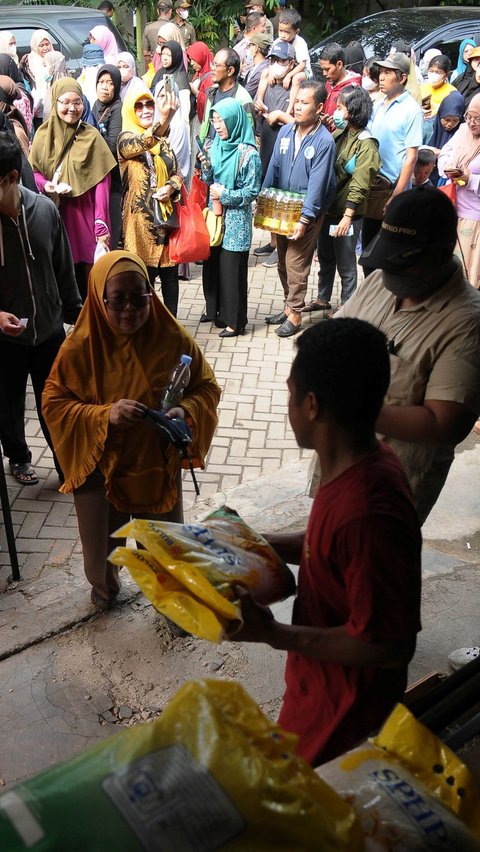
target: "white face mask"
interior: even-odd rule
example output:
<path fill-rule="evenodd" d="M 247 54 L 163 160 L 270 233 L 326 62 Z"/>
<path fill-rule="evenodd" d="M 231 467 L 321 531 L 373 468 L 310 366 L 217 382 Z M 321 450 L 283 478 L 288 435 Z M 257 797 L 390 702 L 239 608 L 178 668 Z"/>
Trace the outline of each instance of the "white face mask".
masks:
<path fill-rule="evenodd" d="M 178 12 L 179 16 L 184 20 L 188 19 L 189 15 L 189 13 L 188 9 L 179 9 Z"/>
<path fill-rule="evenodd" d="M 288 66 L 284 66 L 277 62 L 275 62 L 269 67 L 272 73 L 276 79 L 283 79 L 286 75 L 288 71 Z"/>
<path fill-rule="evenodd" d="M 133 75 L 133 70 L 129 67 L 123 67 L 119 68 L 122 83 L 125 83 L 129 81 Z"/>
<path fill-rule="evenodd" d="M 377 87 L 377 85 L 373 79 L 367 76 L 363 76 L 362 79 L 362 88 L 363 88 L 367 91 L 371 91 Z"/>
<path fill-rule="evenodd" d="M 428 82 L 432 84 L 434 84 L 442 82 L 443 78 L 442 74 L 437 72 L 429 71 L 427 75 Z"/>

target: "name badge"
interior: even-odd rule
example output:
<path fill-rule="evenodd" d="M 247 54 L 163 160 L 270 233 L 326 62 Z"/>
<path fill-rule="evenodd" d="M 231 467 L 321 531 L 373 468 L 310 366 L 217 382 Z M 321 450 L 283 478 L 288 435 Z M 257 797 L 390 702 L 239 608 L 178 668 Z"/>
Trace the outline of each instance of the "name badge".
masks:
<path fill-rule="evenodd" d="M 305 159 L 310 160 L 312 159 L 315 153 L 315 149 L 313 145 L 308 145 L 310 146 L 307 146 L 304 153 Z"/>
<path fill-rule="evenodd" d="M 290 143 L 290 139 L 285 137 L 280 140 L 280 154 L 286 154 L 289 148 Z"/>

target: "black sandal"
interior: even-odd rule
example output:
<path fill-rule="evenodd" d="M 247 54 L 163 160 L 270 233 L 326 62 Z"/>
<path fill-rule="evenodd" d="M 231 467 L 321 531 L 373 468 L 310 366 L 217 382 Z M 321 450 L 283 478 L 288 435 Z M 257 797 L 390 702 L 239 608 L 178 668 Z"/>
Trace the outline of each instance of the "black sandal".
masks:
<path fill-rule="evenodd" d="M 10 462 L 10 469 L 13 476 L 20 484 L 26 486 L 38 484 L 39 478 L 34 469 L 30 463 L 14 463 Z"/>
<path fill-rule="evenodd" d="M 303 312 L 312 312 L 330 310 L 332 309 L 330 302 L 317 299 L 316 298 L 302 308 Z"/>

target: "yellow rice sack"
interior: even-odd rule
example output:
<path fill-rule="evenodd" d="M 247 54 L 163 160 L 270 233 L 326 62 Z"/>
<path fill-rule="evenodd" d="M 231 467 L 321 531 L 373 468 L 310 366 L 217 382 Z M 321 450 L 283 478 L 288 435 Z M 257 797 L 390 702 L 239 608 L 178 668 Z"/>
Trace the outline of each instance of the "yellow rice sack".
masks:
<path fill-rule="evenodd" d="M 146 549 L 117 547 L 109 557 L 114 564 L 127 567 L 135 581 L 156 609 L 190 633 L 218 643 L 222 640 L 227 624 L 240 620 L 241 616 L 234 590 L 236 583 L 247 588 L 254 600 L 263 605 L 269 605 L 295 593 L 295 580 L 293 574 L 262 536 L 250 528 L 237 513 L 225 507 L 212 513 L 203 523 L 182 524 L 136 519 L 117 530 L 113 537 L 122 538 L 135 538 Z"/>
<path fill-rule="evenodd" d="M 265 716 L 239 684 L 209 680 L 184 684 L 157 720 L 122 731 L 66 763 L 62 763 L 0 795 L 0 849 L 10 852 L 38 849 L 44 852 L 143 852 L 213 852 L 218 849 L 227 852 L 319 852 L 363 852 L 363 840 L 353 809 L 322 781 L 306 763 L 295 755 L 296 736 L 285 733 Z"/>

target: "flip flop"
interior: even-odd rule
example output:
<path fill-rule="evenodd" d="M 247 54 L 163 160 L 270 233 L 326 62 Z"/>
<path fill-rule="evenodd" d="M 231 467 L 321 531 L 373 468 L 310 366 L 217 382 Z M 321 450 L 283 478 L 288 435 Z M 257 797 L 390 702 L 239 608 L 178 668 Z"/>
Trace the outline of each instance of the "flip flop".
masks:
<path fill-rule="evenodd" d="M 10 470 L 15 479 L 21 484 L 26 486 L 38 484 L 39 478 L 30 463 L 10 463 Z"/>
<path fill-rule="evenodd" d="M 311 312 L 331 310 L 333 308 L 329 302 L 315 299 L 303 307 L 303 312 Z"/>

